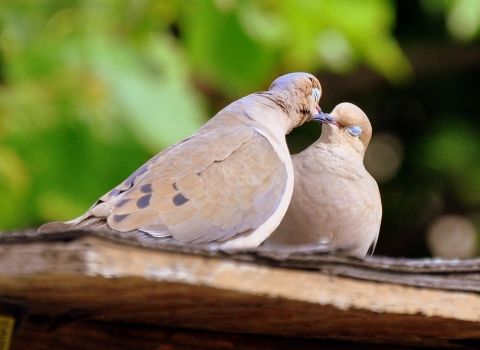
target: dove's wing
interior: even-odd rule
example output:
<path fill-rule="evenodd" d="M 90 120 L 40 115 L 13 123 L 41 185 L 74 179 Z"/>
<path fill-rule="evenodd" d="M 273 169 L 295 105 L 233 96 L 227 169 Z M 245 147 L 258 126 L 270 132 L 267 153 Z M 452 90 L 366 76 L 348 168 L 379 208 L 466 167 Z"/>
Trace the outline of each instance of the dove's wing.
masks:
<path fill-rule="evenodd" d="M 126 232 L 138 229 L 157 237 L 170 236 L 182 242 L 201 243 L 226 241 L 239 233 L 252 232 L 273 215 L 285 192 L 288 177 L 285 163 L 279 157 L 270 142 L 253 128 L 239 127 L 225 135 L 212 132 L 188 139 L 158 155 L 141 167 L 125 181 L 100 199 L 99 203 L 90 209 L 86 216 L 106 217 L 109 227 L 122 232 Z M 81 228 L 80 222 L 75 228 Z"/>

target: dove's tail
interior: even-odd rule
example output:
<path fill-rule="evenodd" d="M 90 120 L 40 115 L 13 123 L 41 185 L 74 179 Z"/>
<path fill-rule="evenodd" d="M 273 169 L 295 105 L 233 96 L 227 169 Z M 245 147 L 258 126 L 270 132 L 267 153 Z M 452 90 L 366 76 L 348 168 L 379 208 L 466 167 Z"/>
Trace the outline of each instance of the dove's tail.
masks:
<path fill-rule="evenodd" d="M 76 219 L 66 222 L 52 222 L 42 225 L 38 230 L 39 233 L 49 233 L 62 232 L 76 230 L 82 230 L 88 228 L 89 231 L 96 230 L 104 230 L 108 228 L 106 224 L 105 218 L 98 217 L 92 216 L 88 213 Z"/>
<path fill-rule="evenodd" d="M 72 225 L 68 223 L 62 222 L 51 222 L 41 226 L 38 230 L 39 233 L 50 233 L 69 231 Z"/>

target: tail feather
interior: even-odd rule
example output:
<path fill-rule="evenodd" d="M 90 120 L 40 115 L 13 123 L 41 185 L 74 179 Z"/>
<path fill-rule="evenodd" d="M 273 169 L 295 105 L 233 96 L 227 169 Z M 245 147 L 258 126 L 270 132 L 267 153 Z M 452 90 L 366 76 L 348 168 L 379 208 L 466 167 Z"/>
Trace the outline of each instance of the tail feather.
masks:
<path fill-rule="evenodd" d="M 84 215 L 76 219 L 66 222 L 52 222 L 42 225 L 38 230 L 39 233 L 49 233 L 62 232 L 76 230 L 84 230 L 88 231 L 103 230 L 108 230 L 109 228 L 106 224 L 105 218 L 102 218 L 88 215 Z"/>
<path fill-rule="evenodd" d="M 121 232 L 111 228 L 108 224 L 105 217 L 92 216 L 92 215 L 88 213 L 69 222 L 51 222 L 43 225 L 36 231 L 39 233 L 60 233 L 70 231 L 79 231 L 90 232 L 94 231 L 99 232 L 114 233 L 125 238 L 130 235 L 140 240 L 150 239 L 163 241 L 171 236 L 166 227 L 162 225 L 161 226 L 157 225 L 147 226 L 144 228 L 125 232 Z"/>
<path fill-rule="evenodd" d="M 51 222 L 41 226 L 38 230 L 39 233 L 51 233 L 69 231 L 72 226 L 72 224 L 64 222 Z"/>

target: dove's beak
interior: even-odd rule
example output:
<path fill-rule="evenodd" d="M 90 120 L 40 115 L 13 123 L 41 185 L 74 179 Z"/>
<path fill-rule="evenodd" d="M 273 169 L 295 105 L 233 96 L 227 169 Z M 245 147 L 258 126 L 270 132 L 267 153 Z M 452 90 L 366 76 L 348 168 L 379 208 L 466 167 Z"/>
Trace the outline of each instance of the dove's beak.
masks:
<path fill-rule="evenodd" d="M 311 118 L 315 121 L 319 122 L 320 123 L 337 125 L 335 126 L 340 127 L 340 124 L 337 122 L 336 121 L 334 117 L 327 113 L 320 113 L 315 115 Z"/>

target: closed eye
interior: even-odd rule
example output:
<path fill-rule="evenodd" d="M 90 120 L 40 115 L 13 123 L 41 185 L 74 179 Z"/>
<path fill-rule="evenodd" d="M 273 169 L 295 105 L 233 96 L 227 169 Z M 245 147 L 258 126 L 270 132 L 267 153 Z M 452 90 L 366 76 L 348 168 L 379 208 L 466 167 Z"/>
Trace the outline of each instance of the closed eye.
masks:
<path fill-rule="evenodd" d="M 312 96 L 315 102 L 318 103 L 320 98 L 320 91 L 317 87 L 313 88 L 312 92 Z"/>
<path fill-rule="evenodd" d="M 355 137 L 359 136 L 362 132 L 364 130 L 360 127 L 358 126 L 354 126 L 352 127 L 346 127 L 346 129 L 349 133 L 351 135 Z"/>

